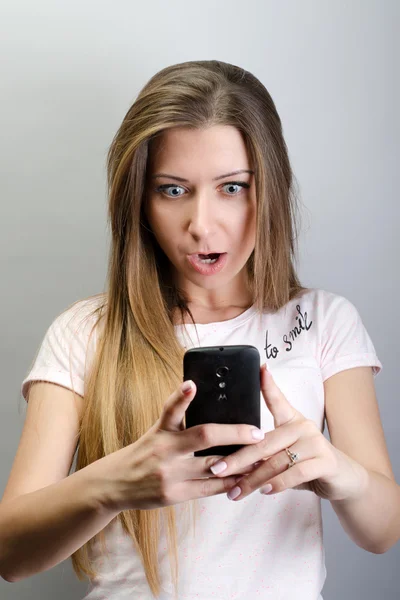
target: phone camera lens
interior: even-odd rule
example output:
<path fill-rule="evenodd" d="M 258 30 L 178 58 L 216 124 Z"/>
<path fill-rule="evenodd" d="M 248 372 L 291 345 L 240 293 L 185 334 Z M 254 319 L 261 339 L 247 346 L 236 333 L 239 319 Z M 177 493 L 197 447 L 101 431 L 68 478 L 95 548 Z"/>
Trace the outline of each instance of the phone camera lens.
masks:
<path fill-rule="evenodd" d="M 216 373 L 218 377 L 225 377 L 229 371 L 229 368 L 225 366 L 222 366 L 217 369 Z"/>

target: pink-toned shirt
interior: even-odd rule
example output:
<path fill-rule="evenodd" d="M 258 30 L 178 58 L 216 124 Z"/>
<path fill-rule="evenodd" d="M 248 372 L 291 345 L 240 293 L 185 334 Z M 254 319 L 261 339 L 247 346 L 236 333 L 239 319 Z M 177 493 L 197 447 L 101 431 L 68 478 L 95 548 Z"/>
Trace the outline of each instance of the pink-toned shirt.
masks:
<path fill-rule="evenodd" d="M 320 600 L 326 574 L 320 498 L 310 491 L 290 489 L 267 497 L 256 491 L 240 502 L 232 502 L 223 494 L 199 500 L 200 514 L 194 538 L 191 529 L 185 535 L 185 523 L 180 515 L 184 505 L 177 505 L 179 544 L 179 600 L 246 600 L 253 598 L 288 600 Z M 267 311 L 260 315 L 253 306 L 235 318 L 222 322 L 197 325 L 198 339 L 193 325 L 175 326 L 176 336 L 183 347 L 248 344 L 258 347 L 262 362 L 266 361 L 275 381 L 287 398 L 305 417 L 313 420 L 324 432 L 324 381 L 342 370 L 362 366 L 371 366 L 376 376 L 382 368 L 371 340 L 355 306 L 344 297 L 321 289 L 309 289 L 274 314 Z M 22 392 L 25 398 L 29 382 L 40 379 L 53 382 L 76 391 L 84 397 L 85 358 L 89 365 L 97 337 L 88 345 L 91 322 L 79 327 L 80 317 L 93 307 L 93 300 L 83 300 L 54 320 L 46 333 L 30 372 L 22 383 Z M 101 558 L 99 544 L 92 551 L 100 575 L 89 584 L 84 600 L 152 600 L 139 557 L 130 539 L 125 536 L 118 522 L 114 520 L 105 528 L 110 556 Z M 160 600 L 173 600 L 173 587 L 170 575 L 165 532 L 162 526 L 159 551 L 162 585 Z M 273 429 L 273 420 L 261 395 L 261 428 L 267 432 Z M 69 373 L 69 363 L 72 368 L 72 378 Z"/>

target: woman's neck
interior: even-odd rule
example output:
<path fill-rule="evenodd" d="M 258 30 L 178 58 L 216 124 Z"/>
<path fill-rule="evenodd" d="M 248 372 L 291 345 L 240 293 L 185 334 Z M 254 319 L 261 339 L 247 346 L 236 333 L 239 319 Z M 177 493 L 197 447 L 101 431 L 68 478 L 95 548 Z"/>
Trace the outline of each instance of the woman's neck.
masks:
<path fill-rule="evenodd" d="M 251 303 L 244 306 L 231 305 L 219 308 L 208 308 L 200 306 L 194 306 L 193 304 L 189 304 L 189 309 L 191 310 L 195 323 L 202 324 L 206 324 L 214 322 L 221 322 L 235 318 L 250 308 Z M 183 323 L 193 323 L 189 315 L 185 314 L 184 320 L 182 323 L 181 311 L 177 307 L 173 312 L 173 325 L 179 325 Z"/>

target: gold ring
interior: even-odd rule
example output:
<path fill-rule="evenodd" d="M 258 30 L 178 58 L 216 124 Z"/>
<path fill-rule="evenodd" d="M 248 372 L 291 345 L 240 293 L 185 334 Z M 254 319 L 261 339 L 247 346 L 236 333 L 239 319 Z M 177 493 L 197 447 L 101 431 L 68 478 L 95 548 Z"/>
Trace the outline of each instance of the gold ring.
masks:
<path fill-rule="evenodd" d="M 288 464 L 288 468 L 292 467 L 299 459 L 299 454 L 297 453 L 293 453 L 287 448 L 285 449 L 290 459 L 290 463 Z"/>

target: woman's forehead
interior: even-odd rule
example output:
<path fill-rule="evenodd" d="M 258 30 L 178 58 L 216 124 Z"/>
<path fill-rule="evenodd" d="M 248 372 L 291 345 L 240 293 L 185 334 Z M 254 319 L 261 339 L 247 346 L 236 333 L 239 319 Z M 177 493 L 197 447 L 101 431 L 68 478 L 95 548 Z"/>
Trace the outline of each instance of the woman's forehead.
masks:
<path fill-rule="evenodd" d="M 249 169 L 249 163 L 246 146 L 241 133 L 236 128 L 229 126 L 215 126 L 205 129 L 196 129 L 179 127 L 164 131 L 158 136 L 152 140 L 149 149 L 150 169 L 178 175 L 185 176 L 182 171 L 195 166 L 197 171 L 201 165 L 209 176 L 217 176 L 240 168 Z"/>

